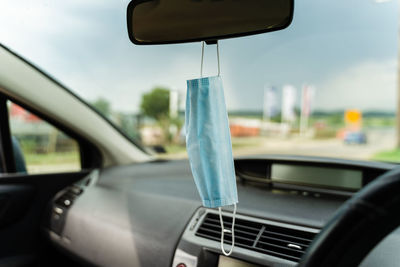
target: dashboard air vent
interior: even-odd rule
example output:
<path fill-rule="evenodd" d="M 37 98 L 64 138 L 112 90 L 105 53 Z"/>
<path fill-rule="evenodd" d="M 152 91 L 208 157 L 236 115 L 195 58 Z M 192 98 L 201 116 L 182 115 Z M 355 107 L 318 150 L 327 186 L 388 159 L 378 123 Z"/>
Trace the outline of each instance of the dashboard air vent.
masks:
<path fill-rule="evenodd" d="M 235 226 L 235 246 L 245 248 L 254 251 L 278 257 L 297 262 L 300 260 L 316 234 L 314 233 L 267 224 L 240 219 L 236 219 Z M 221 230 L 219 218 L 217 214 L 208 213 L 196 233 L 197 236 L 217 241 L 220 241 Z M 231 217 L 223 216 L 224 224 L 225 228 L 231 228 Z M 231 244 L 231 235 L 226 233 L 225 242 L 227 244 Z"/>

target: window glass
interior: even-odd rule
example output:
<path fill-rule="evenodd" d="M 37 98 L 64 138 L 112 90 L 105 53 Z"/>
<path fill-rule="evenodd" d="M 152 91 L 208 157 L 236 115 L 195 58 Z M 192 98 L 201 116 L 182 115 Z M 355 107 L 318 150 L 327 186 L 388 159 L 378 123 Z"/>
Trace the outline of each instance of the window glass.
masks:
<path fill-rule="evenodd" d="M 80 154 L 78 142 L 55 127 L 38 117 L 16 104 L 9 101 L 8 104 L 10 127 L 15 160 L 16 164 L 17 172 L 26 172 L 30 174 L 79 171 L 81 169 L 80 160 Z"/>
<path fill-rule="evenodd" d="M 234 156 L 273 155 L 277 154 L 326 157 L 361 160 L 400 162 L 400 130 L 395 126 L 400 124 L 398 96 L 400 89 L 398 85 L 399 47 L 399 1 L 377 0 L 334 1 L 302 0 L 295 3 L 293 23 L 285 30 L 240 38 L 225 39 L 219 41 L 221 72 L 232 140 Z M 186 81 L 200 76 L 201 42 L 179 44 L 147 46 L 134 45 L 129 41 L 127 32 L 126 8 L 130 0 L 114 1 L 55 1 L 42 1 L 20 0 L 16 1 L 3 1 L 0 10 L 0 42 L 57 79 L 114 123 L 131 138 L 164 153 L 160 157 L 172 159 L 186 158 L 185 133 Z M 206 45 L 204 53 L 203 77 L 217 75 L 217 58 L 215 45 Z"/>

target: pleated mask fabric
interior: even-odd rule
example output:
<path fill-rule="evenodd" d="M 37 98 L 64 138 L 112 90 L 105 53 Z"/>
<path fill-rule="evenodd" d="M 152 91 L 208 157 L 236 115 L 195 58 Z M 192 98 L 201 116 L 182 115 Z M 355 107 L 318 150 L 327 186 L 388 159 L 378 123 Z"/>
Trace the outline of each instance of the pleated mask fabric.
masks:
<path fill-rule="evenodd" d="M 186 144 L 191 168 L 195 183 L 201 198 L 204 207 L 214 208 L 238 203 L 238 198 L 230 134 L 228 118 L 225 101 L 222 81 L 220 76 L 212 76 L 203 78 L 188 80 L 187 85 L 186 114 L 185 112 L 186 138 Z"/>

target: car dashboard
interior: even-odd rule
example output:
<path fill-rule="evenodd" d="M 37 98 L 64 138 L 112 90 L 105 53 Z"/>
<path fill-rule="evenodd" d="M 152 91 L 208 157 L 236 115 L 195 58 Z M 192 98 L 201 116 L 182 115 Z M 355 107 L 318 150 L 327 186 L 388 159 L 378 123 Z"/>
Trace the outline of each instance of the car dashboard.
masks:
<path fill-rule="evenodd" d="M 217 210 L 202 207 L 191 173 L 188 160 L 170 161 L 158 161 L 94 170 L 84 179 L 58 193 L 51 202 L 43 226 L 44 232 L 56 247 L 83 262 L 95 266 L 180 266 L 296 266 L 312 241 L 340 206 L 361 188 L 383 173 L 396 166 L 389 164 L 303 157 L 270 156 L 266 157 L 240 158 L 235 159 L 239 199 L 235 232 L 235 249 L 230 257 L 222 256 L 220 245 L 220 228 Z M 392 266 L 393 260 L 400 260 L 395 248 L 400 244 L 400 234 L 396 230 L 382 242 L 363 262 L 362 266 Z M 223 216 L 226 227 L 230 227 L 232 211 L 228 208 L 224 208 Z M 228 234 L 226 247 L 231 242 Z"/>

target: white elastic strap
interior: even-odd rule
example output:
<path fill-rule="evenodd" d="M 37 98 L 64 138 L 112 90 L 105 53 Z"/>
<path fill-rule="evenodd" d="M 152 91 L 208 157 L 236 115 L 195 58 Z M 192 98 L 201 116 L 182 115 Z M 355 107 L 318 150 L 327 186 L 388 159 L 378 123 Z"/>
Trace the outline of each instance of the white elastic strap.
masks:
<path fill-rule="evenodd" d="M 204 51 L 204 41 L 202 41 L 201 56 L 201 63 L 200 76 L 202 79 L 203 75 L 203 67 Z"/>
<path fill-rule="evenodd" d="M 235 223 L 236 210 L 237 208 L 236 204 L 234 204 L 234 208 L 232 220 L 232 226 L 231 230 L 225 229 L 224 226 L 222 215 L 221 207 L 218 208 L 221 227 L 221 249 L 224 255 L 227 256 L 232 255 L 230 254 L 234 251 L 233 250 L 235 243 L 234 229 Z M 232 243 L 231 248 L 229 252 L 226 252 L 224 248 L 224 236 L 225 232 L 227 233 L 231 233 L 232 239 Z"/>
<path fill-rule="evenodd" d="M 218 76 L 220 76 L 220 64 L 219 49 L 219 45 L 218 40 L 216 44 L 217 48 L 217 55 L 218 69 Z"/>
<path fill-rule="evenodd" d="M 204 41 L 200 42 L 202 43 L 201 52 L 201 61 L 200 76 L 202 79 L 203 75 L 203 70 L 204 54 L 204 46 L 205 42 Z M 220 76 L 220 61 L 219 48 L 219 44 L 217 40 L 216 44 L 217 48 L 217 56 L 218 72 L 218 76 Z"/>

